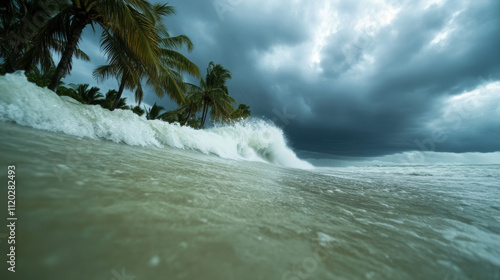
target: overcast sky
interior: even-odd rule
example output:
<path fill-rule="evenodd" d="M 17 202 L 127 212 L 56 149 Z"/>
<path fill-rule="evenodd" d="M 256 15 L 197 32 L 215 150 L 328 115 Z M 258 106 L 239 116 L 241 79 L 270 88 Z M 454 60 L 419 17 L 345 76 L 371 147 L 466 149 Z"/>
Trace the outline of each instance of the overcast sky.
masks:
<path fill-rule="evenodd" d="M 414 150 L 445 152 L 485 152 L 500 151 L 500 1 L 470 0 L 390 1 L 272 0 L 173 0 L 168 3 L 176 8 L 177 14 L 166 21 L 172 35 L 186 34 L 195 44 L 195 51 L 185 54 L 201 68 L 203 76 L 210 60 L 221 64 L 232 72 L 233 78 L 228 84 L 231 95 L 240 102 L 251 106 L 253 116 L 268 119 L 283 128 L 292 147 L 298 150 L 347 156 L 376 156 Z M 104 63 L 99 47 L 98 37 L 94 36 L 91 28 L 86 28 L 80 46 L 93 58 L 91 63 L 75 61 L 74 70 L 66 82 L 88 82 L 95 84 L 91 77 L 92 68 Z M 176 108 L 168 98 L 159 100 L 149 91 L 144 103 L 151 104 L 156 101 L 166 107 Z M 103 89 L 118 88 L 116 81 L 110 80 L 98 85 Z"/>

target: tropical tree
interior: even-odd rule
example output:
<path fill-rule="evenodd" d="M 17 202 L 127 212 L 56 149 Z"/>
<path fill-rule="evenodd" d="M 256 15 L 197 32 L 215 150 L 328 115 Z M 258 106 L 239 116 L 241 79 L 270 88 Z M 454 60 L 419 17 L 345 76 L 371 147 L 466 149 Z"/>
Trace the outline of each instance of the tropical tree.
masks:
<path fill-rule="evenodd" d="M 23 14 L 23 11 L 29 11 L 33 5 L 28 1 L 23 1 L 9 0 L 7 1 L 2 1 L 0 8 L 0 56 L 2 59 L 2 63 L 0 67 L 0 74 L 11 73 L 21 68 L 20 63 L 22 56 L 26 50 L 30 39 L 33 35 L 26 32 L 21 32 L 22 24 L 23 21 L 27 21 L 27 16 Z"/>
<path fill-rule="evenodd" d="M 175 110 L 171 111 L 168 111 L 160 115 L 160 119 L 164 120 L 163 121 L 171 123 L 178 122 L 180 123 L 182 118 L 182 115 L 179 108 Z"/>
<path fill-rule="evenodd" d="M 184 98 L 185 102 L 179 106 L 179 107 L 175 112 L 177 115 L 177 120 L 181 125 L 185 125 L 187 124 L 192 127 L 199 127 L 199 121 L 195 122 L 194 120 L 198 120 L 196 115 L 202 108 L 203 104 L 195 99 L 196 95 L 190 95 L 192 96 L 187 96 Z M 194 126 L 189 124 L 198 124 Z M 189 86 L 187 83 L 184 85 Z"/>
<path fill-rule="evenodd" d="M 201 117 L 200 128 L 203 128 L 210 110 L 210 115 L 213 121 L 221 121 L 227 119 L 233 112 L 235 110 L 232 103 L 237 101 L 235 99 L 229 96 L 227 87 L 225 84 L 228 79 L 231 79 L 231 75 L 230 71 L 226 69 L 219 64 L 215 64 L 214 62 L 210 62 L 207 71 L 205 79 L 200 79 L 200 87 L 192 84 L 188 84 L 189 91 L 188 94 L 190 99 L 194 102 L 201 105 L 202 114 Z"/>
<path fill-rule="evenodd" d="M 33 67 L 30 71 L 26 72 L 25 73 L 26 76 L 28 81 L 36 84 L 37 86 L 42 87 L 47 87 L 49 84 L 52 76 L 55 70 L 55 68 L 53 67 L 44 72 L 45 71 L 41 71 L 38 67 Z"/>
<path fill-rule="evenodd" d="M 251 116 L 250 106 L 243 104 L 239 104 L 238 108 L 230 115 L 230 119 L 234 120 L 238 120 L 245 119 Z"/>
<path fill-rule="evenodd" d="M 72 59 L 83 31 L 86 26 L 95 24 L 101 26 L 104 31 L 116 34 L 122 38 L 127 45 L 141 61 L 151 69 L 158 68 L 161 37 L 162 33 L 154 17 L 155 11 L 160 5 L 154 5 L 145 0 L 74 0 L 66 2 L 59 13 L 48 21 L 37 37 L 37 45 L 46 46 L 55 38 L 65 42 L 61 57 L 48 89 L 54 90 L 60 80 L 71 68 Z"/>
<path fill-rule="evenodd" d="M 211 106 L 210 115 L 212 121 L 217 122 L 227 122 L 230 118 L 231 115 L 235 110 L 232 103 L 236 103 L 236 100 L 227 94 L 223 95 L 224 94 L 214 94 L 210 101 Z M 206 122 L 206 116 L 205 119 Z"/>
<path fill-rule="evenodd" d="M 146 108 L 146 117 L 149 121 L 150 120 L 160 119 L 162 115 L 159 113 L 164 110 L 164 107 L 157 105 L 156 102 L 155 102 L 152 107 L 148 110 Z"/>
<path fill-rule="evenodd" d="M 139 106 L 143 98 L 143 92 L 141 81 L 147 77 L 147 83 L 153 86 L 158 97 L 162 97 L 165 91 L 174 100 L 179 103 L 183 102 L 183 93 L 185 90 L 182 80 L 182 76 L 179 72 L 185 72 L 194 76 L 199 76 L 199 71 L 198 67 L 184 56 L 176 51 L 168 48 L 179 48 L 183 45 L 187 46 L 189 51 L 193 49 L 193 45 L 189 38 L 183 35 L 174 37 L 169 37 L 162 39 L 162 47 L 159 58 L 161 62 L 159 72 L 149 70 L 120 37 L 106 31 L 101 41 L 101 45 L 108 55 L 109 64 L 100 66 L 94 70 L 94 77 L 98 80 L 103 80 L 112 76 L 116 77 L 119 81 L 119 88 L 117 98 L 114 105 L 116 105 L 125 88 L 135 90 L 135 99 Z"/>
<path fill-rule="evenodd" d="M 106 79 L 111 76 L 115 76 L 119 81 L 119 86 L 118 90 L 114 96 L 115 98 L 110 105 L 106 107 L 112 111 L 117 107 L 125 87 L 136 91 L 135 96 L 142 96 L 142 89 L 140 82 L 144 74 L 142 70 L 142 65 L 140 60 L 127 45 L 125 41 L 119 36 L 111 34 L 110 32 L 105 30 L 101 42 L 101 46 L 103 46 L 108 55 L 109 64 L 100 66 L 94 70 L 93 75 L 98 81 Z"/>
<path fill-rule="evenodd" d="M 201 118 L 191 118 L 187 120 L 187 121 L 183 124 L 192 128 L 199 128 L 201 123 Z"/>
<path fill-rule="evenodd" d="M 80 100 L 79 99 L 78 95 L 75 89 L 71 87 L 68 87 L 61 85 L 59 86 L 58 87 L 56 93 L 60 96 L 67 96 L 71 97 L 76 100 Z"/>
<path fill-rule="evenodd" d="M 94 105 L 98 105 L 99 104 L 103 101 L 102 99 L 104 96 L 98 91 L 101 90 L 97 87 L 93 87 L 89 88 L 89 84 L 80 84 L 74 89 L 76 90 L 76 94 L 80 102 L 84 104 Z"/>
<path fill-rule="evenodd" d="M 162 26 L 157 29 L 164 31 L 163 34 L 167 36 L 161 40 L 159 58 L 161 62 L 159 71 L 151 71 L 141 60 L 128 46 L 126 42 L 119 36 L 110 32 L 103 32 L 103 37 L 101 41 L 101 45 L 107 53 L 109 58 L 110 64 L 98 67 L 94 72 L 94 76 L 98 79 L 105 79 L 111 76 L 115 76 L 120 82 L 117 101 L 125 88 L 135 90 L 135 98 L 140 106 L 143 96 L 143 91 L 141 83 L 143 78 L 147 78 L 147 82 L 154 87 L 156 94 L 161 98 L 164 94 L 165 89 L 170 97 L 179 102 L 184 101 L 178 96 L 182 96 L 182 77 L 177 71 L 183 71 L 195 76 L 199 76 L 199 70 L 197 66 L 172 48 L 178 49 L 185 44 L 191 52 L 193 45 L 189 38 L 183 35 L 174 37 L 170 37 L 166 28 Z M 155 5 L 155 12 L 154 19 L 161 21 L 162 16 L 170 15 L 175 13 L 174 8 L 170 6 L 160 5 Z"/>
<path fill-rule="evenodd" d="M 110 91 L 109 89 L 105 96 L 105 99 L 103 100 L 99 103 L 103 108 L 108 109 L 112 111 L 111 108 L 116 109 L 114 108 L 122 109 L 130 109 L 126 104 L 126 98 L 117 98 L 118 94 L 117 90 L 112 89 Z M 118 102 L 114 101 L 118 100 Z"/>
<path fill-rule="evenodd" d="M 0 67 L 0 73 L 9 73 L 18 70 L 24 70 L 29 71 L 35 66 L 39 66 L 42 72 L 46 72 L 55 66 L 52 56 L 55 53 L 61 53 L 63 48 L 62 40 L 54 38 L 46 38 L 44 45 L 36 44 L 39 35 L 44 28 L 48 21 L 62 9 L 61 1 L 23 0 L 8 0 L 1 3 L 0 8 L 0 56 L 3 61 Z M 89 57 L 76 46 L 75 53 L 76 57 L 89 61 Z"/>
<path fill-rule="evenodd" d="M 145 111 L 146 110 L 142 109 L 139 105 L 135 106 L 130 106 L 129 109 L 131 110 L 136 114 L 140 116 L 144 115 Z"/>
<path fill-rule="evenodd" d="M 153 86 L 155 92 L 158 97 L 163 97 L 165 93 L 178 104 L 183 104 L 185 101 L 185 97 L 184 93 L 187 91 L 186 84 L 183 80 L 182 74 L 185 73 L 200 79 L 200 72 L 197 66 L 178 51 L 180 49 L 185 45 L 190 53 L 194 47 L 189 37 L 182 35 L 172 37 L 168 36 L 162 39 L 162 48 L 160 51 L 160 60 L 161 64 L 159 74 L 158 76 L 148 75 L 148 84 Z"/>

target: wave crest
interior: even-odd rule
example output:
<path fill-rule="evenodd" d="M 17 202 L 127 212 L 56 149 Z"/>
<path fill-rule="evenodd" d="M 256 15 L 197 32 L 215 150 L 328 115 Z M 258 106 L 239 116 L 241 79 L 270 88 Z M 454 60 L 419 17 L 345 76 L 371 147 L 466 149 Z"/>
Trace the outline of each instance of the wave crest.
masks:
<path fill-rule="evenodd" d="M 41 88 L 28 81 L 22 71 L 0 77 L 0 121 L 12 121 L 24 126 L 51 131 L 61 132 L 71 135 L 96 139 L 105 139 L 117 142 L 121 142 L 131 145 L 161 147 L 165 145 L 182 149 L 190 149 L 231 159 L 267 162 L 289 167 L 308 169 L 313 167 L 307 162 L 300 160 L 288 146 L 282 130 L 272 124 L 262 120 L 254 119 L 228 125 L 219 126 L 203 130 L 196 130 L 189 127 L 182 127 L 177 124 L 171 124 L 158 120 L 148 120 L 144 117 L 140 117 L 131 111 L 118 109 L 112 112 L 102 108 L 98 105 L 82 105 L 68 97 L 60 97 L 53 92 L 45 88 Z"/>

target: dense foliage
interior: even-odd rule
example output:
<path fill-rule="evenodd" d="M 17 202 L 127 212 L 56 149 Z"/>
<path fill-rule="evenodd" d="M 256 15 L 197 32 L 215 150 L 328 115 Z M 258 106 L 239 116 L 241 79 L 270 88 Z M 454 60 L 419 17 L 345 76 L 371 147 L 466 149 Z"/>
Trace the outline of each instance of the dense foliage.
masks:
<path fill-rule="evenodd" d="M 146 114 L 146 119 L 159 119 L 170 122 L 175 122 L 197 128 L 203 128 L 209 115 L 213 122 L 226 122 L 243 119 L 250 116 L 249 106 L 241 104 L 235 109 L 236 100 L 230 96 L 226 83 L 231 77 L 230 71 L 218 64 L 210 62 L 205 77 L 200 79 L 199 86 L 184 82 L 183 78 L 185 74 L 201 78 L 199 68 L 179 51 L 185 46 L 189 52 L 195 47 L 186 35 L 171 36 L 163 21 L 165 17 L 175 14 L 174 7 L 163 4 L 153 4 L 146 0 L 71 0 L 46 1 L 38 0 L 5 0 L 0 5 L 0 74 L 10 73 L 24 69 L 29 81 L 36 83 L 39 87 L 47 87 L 60 95 L 70 96 L 83 104 L 98 105 L 110 110 L 119 109 L 129 109 L 140 115 Z M 99 92 L 99 88 L 84 84 L 67 86 L 61 80 L 71 72 L 73 57 L 89 61 L 90 59 L 79 46 L 83 30 L 90 26 L 94 32 L 100 32 L 101 47 L 109 63 L 98 67 L 92 72 L 97 82 L 114 77 L 117 81 L 118 90 L 109 90 L 105 95 Z M 139 107 L 145 95 L 145 85 L 159 97 L 168 96 L 178 105 L 178 109 L 160 114 L 163 108 L 155 103 L 150 109 Z M 126 99 L 121 97 L 125 90 L 134 91 L 136 106 L 126 106 Z M 54 54 L 61 58 L 58 63 L 54 62 Z"/>

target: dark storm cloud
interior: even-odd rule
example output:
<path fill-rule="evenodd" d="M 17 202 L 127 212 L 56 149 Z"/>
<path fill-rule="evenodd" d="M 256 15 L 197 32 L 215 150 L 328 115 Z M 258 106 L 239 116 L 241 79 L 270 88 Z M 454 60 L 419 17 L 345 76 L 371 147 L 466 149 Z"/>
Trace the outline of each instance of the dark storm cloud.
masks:
<path fill-rule="evenodd" d="M 496 86 L 500 78 L 500 2 L 496 1 L 388 1 L 359 2 L 355 1 L 275 1 L 271 4 L 264 1 L 226 0 L 207 1 L 203 0 L 179 1 L 168 2 L 177 8 L 177 15 L 166 21 L 173 35 L 186 34 L 194 41 L 195 50 L 187 56 L 199 66 L 203 73 L 211 60 L 231 70 L 234 78 L 228 83 L 230 92 L 239 102 L 250 105 L 254 115 L 272 120 L 284 129 L 292 146 L 296 149 L 353 156 L 373 156 L 411 150 L 427 150 L 456 152 L 500 150 L 500 109 L 493 104 L 500 102 L 500 88 Z M 474 107 L 469 99 L 460 96 L 476 90 Z M 152 93 L 145 98 L 145 102 L 151 104 L 158 100 Z M 172 101 L 160 100 L 161 105 L 173 108 Z"/>

